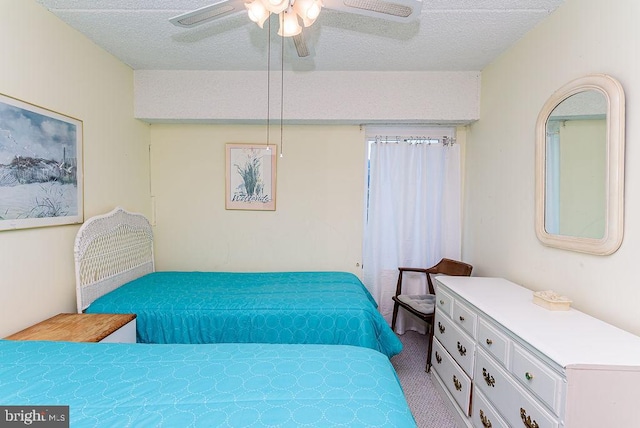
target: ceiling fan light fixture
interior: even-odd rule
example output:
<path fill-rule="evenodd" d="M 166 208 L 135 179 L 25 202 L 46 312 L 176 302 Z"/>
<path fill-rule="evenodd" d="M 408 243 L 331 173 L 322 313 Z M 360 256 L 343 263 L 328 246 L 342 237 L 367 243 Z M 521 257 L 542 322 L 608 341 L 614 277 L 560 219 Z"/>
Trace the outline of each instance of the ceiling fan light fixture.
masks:
<path fill-rule="evenodd" d="M 299 16 L 302 19 L 304 27 L 308 27 L 312 25 L 318 17 L 322 7 L 322 2 L 319 0 L 296 0 L 293 4 L 293 9 Z"/>
<path fill-rule="evenodd" d="M 298 21 L 298 17 L 291 7 L 279 15 L 280 27 L 277 35 L 284 37 L 290 37 L 298 35 L 302 32 L 302 28 Z"/>
<path fill-rule="evenodd" d="M 290 7 L 290 0 L 263 0 L 264 5 L 267 10 L 275 14 L 279 14 L 284 11 Z"/>
<path fill-rule="evenodd" d="M 307 18 L 315 20 L 319 15 L 322 7 L 323 6 L 321 0 L 315 0 L 307 10 L 306 14 Z"/>
<path fill-rule="evenodd" d="M 245 3 L 245 8 L 247 9 L 250 20 L 254 22 L 261 28 L 263 28 L 264 22 L 269 18 L 270 13 L 265 7 L 261 0 L 255 0 L 249 3 Z"/>
<path fill-rule="evenodd" d="M 306 17 L 303 16 L 301 19 L 302 19 L 303 25 L 305 27 L 310 27 L 315 21 L 315 19 L 310 19 Z"/>

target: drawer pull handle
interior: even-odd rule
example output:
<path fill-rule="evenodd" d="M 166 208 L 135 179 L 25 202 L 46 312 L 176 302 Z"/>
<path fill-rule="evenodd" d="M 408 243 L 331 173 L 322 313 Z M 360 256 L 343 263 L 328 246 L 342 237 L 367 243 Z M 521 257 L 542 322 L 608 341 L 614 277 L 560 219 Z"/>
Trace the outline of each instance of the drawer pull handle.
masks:
<path fill-rule="evenodd" d="M 438 323 L 438 328 L 441 334 L 444 334 L 445 330 L 445 326 L 443 326 L 439 321 Z"/>
<path fill-rule="evenodd" d="M 464 346 L 463 347 L 459 341 L 457 343 L 457 347 L 458 351 L 462 357 L 466 355 L 466 348 Z"/>
<path fill-rule="evenodd" d="M 483 368 L 482 374 L 483 374 L 484 379 L 488 386 L 493 387 L 495 387 L 495 381 L 494 377 L 489 374 L 486 369 L 487 368 Z"/>
<path fill-rule="evenodd" d="M 462 322 L 466 321 L 464 320 L 466 319 L 462 316 L 459 316 L 459 320 Z"/>
<path fill-rule="evenodd" d="M 539 427 L 538 423 L 534 420 L 532 420 L 530 416 L 528 416 L 525 409 L 521 407 L 520 412 L 521 418 L 524 424 L 527 428 L 539 428 Z"/>
<path fill-rule="evenodd" d="M 442 300 L 439 300 L 440 305 L 444 305 L 445 301 L 441 299 Z"/>
<path fill-rule="evenodd" d="M 486 428 L 491 428 L 492 426 L 491 422 L 484 413 L 482 409 L 481 409 L 479 413 L 480 414 L 480 418 L 482 425 Z"/>
<path fill-rule="evenodd" d="M 438 364 L 441 364 L 442 360 L 442 358 L 436 350 L 435 354 L 436 360 Z"/>
<path fill-rule="evenodd" d="M 531 381 L 534 377 L 534 375 L 529 372 L 526 372 L 525 374 L 525 378 L 529 381 Z"/>
<path fill-rule="evenodd" d="M 487 338 L 486 340 L 486 344 L 490 346 L 494 343 L 493 342 L 491 339 Z"/>
<path fill-rule="evenodd" d="M 457 391 L 461 391 L 462 387 L 462 385 L 461 383 L 455 375 L 453 375 L 453 382 L 455 387 Z"/>

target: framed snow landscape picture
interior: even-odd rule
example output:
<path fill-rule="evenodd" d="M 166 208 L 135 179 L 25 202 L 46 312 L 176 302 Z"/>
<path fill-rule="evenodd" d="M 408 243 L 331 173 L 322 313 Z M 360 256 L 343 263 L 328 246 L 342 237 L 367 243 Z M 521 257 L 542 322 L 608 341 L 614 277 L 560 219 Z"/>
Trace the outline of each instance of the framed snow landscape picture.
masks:
<path fill-rule="evenodd" d="M 276 145 L 256 144 L 245 144 L 227 143 L 226 148 L 226 195 L 225 208 L 241 210 L 275 210 L 276 194 Z"/>
<path fill-rule="evenodd" d="M 83 222 L 82 156 L 82 121 L 0 94 L 0 230 L 18 229 L 79 223 Z"/>

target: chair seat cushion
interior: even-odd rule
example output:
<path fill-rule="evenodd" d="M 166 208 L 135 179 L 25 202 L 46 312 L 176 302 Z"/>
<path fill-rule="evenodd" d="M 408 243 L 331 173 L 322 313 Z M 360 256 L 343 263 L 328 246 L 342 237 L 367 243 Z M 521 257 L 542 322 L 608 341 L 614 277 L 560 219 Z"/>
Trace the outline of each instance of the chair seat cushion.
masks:
<path fill-rule="evenodd" d="M 412 308 L 418 312 L 425 314 L 430 314 L 434 313 L 435 307 L 435 295 L 430 294 L 422 295 L 401 295 L 403 294 L 397 296 L 398 300 L 399 300 Z"/>

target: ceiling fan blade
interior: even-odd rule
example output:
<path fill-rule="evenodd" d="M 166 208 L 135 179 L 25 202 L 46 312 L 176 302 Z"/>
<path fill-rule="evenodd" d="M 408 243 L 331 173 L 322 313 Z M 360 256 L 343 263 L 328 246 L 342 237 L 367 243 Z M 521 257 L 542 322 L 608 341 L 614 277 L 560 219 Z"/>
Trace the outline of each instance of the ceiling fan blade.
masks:
<path fill-rule="evenodd" d="M 323 6 L 328 9 L 344 12 L 379 18 L 399 22 L 407 22 L 415 20 L 420 14 L 422 5 L 422 0 L 323 0 Z"/>
<path fill-rule="evenodd" d="M 190 28 L 230 14 L 246 10 L 245 9 L 243 0 L 223 0 L 213 4 L 185 13 L 176 16 L 169 19 L 170 22 L 175 25 L 186 28 Z"/>
<path fill-rule="evenodd" d="M 296 49 L 298 56 L 299 57 L 303 58 L 309 56 L 310 53 L 306 43 L 305 37 L 303 32 L 299 33 L 299 34 L 292 37 L 294 45 Z"/>

